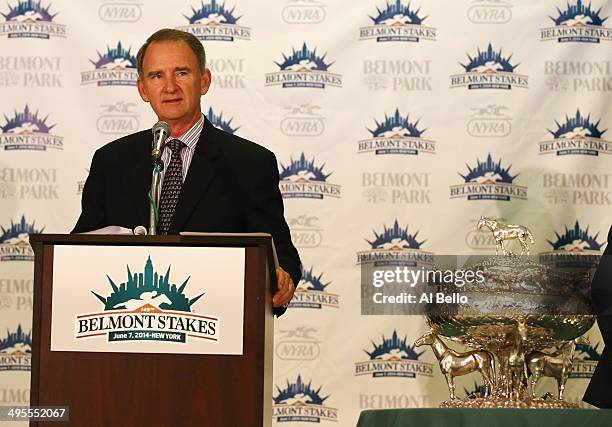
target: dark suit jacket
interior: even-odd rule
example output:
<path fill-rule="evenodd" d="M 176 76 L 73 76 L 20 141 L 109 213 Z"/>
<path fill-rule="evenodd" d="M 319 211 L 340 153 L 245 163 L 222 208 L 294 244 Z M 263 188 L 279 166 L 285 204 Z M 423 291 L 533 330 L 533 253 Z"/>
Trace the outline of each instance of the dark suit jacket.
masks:
<path fill-rule="evenodd" d="M 283 203 L 278 186 L 279 178 L 277 162 L 272 152 L 256 144 L 217 129 L 206 119 L 188 171 L 168 234 L 177 234 L 181 231 L 222 232 L 269 232 L 273 237 L 281 267 L 290 274 L 296 287 L 301 277 L 301 265 L 299 256 L 291 240 L 289 229 L 284 218 Z M 82 195 L 82 212 L 72 232 L 76 233 L 89 231 L 111 225 L 133 228 L 139 225 L 149 227 L 149 207 L 148 196 L 152 172 L 152 164 L 150 157 L 152 135 L 150 129 L 121 138 L 102 147 L 95 152 Z"/>
<path fill-rule="evenodd" d="M 612 347 L 612 227 L 608 236 L 608 243 L 593 279 L 591 287 L 591 291 L 594 309 L 597 316 L 597 322 L 603 338 L 605 346 L 595 371 L 583 398 L 584 401 L 601 408 L 612 408 L 612 355 L 611 351 Z"/>

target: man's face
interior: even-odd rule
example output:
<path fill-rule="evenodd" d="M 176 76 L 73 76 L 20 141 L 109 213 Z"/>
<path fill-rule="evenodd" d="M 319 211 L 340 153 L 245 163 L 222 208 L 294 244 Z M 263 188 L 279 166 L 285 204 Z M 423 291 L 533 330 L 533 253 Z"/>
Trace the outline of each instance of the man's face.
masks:
<path fill-rule="evenodd" d="M 168 122 L 171 126 L 175 125 L 179 128 L 198 120 L 201 114 L 200 97 L 207 92 L 211 82 L 211 75 L 208 69 L 201 74 L 195 53 L 184 42 L 165 41 L 152 43 L 148 46 L 143 62 L 143 78 L 137 82 L 140 95 L 145 102 L 149 102 L 159 119 Z"/>

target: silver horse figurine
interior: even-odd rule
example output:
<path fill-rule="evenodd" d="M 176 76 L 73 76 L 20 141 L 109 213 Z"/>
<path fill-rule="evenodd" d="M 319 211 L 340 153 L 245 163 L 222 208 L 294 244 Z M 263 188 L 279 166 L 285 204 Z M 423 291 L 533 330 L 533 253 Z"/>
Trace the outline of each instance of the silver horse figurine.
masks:
<path fill-rule="evenodd" d="M 481 350 L 475 350 L 462 353 L 453 350 L 447 347 L 444 343 L 433 331 L 429 331 L 415 341 L 415 346 L 419 347 L 425 345 L 430 345 L 435 355 L 439 362 L 440 368 L 446 379 L 449 388 L 451 400 L 457 399 L 456 398 L 454 377 L 465 375 L 478 370 L 482 375 L 485 388 L 485 397 L 491 396 L 494 386 L 495 377 L 494 356 L 487 351 Z"/>
<path fill-rule="evenodd" d="M 539 351 L 535 351 L 529 354 L 526 358 L 527 366 L 531 375 L 530 381 L 531 391 L 531 396 L 535 398 L 535 388 L 540 377 L 544 376 L 556 378 L 558 389 L 558 398 L 562 400 L 566 381 L 572 370 L 576 344 L 588 344 L 588 340 L 582 336 L 576 339 L 568 341 L 562 344 L 556 352 L 552 353 L 547 353 Z"/>
<path fill-rule="evenodd" d="M 493 234 L 496 244 L 496 254 L 499 254 L 500 248 L 504 256 L 505 255 L 512 255 L 512 251 L 505 250 L 504 241 L 506 240 L 512 240 L 517 239 L 521 245 L 521 255 L 525 254 L 529 255 L 530 251 L 529 243 L 535 243 L 534 239 L 530 231 L 525 226 L 519 225 L 514 225 L 499 223 L 492 219 L 485 217 L 481 217 L 477 224 L 477 229 L 479 230 L 484 227 L 488 228 Z"/>

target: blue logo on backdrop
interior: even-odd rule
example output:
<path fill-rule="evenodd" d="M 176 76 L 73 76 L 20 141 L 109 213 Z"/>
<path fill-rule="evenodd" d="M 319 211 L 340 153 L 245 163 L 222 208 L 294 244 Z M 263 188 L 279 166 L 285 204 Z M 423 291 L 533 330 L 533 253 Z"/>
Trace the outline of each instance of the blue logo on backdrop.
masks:
<path fill-rule="evenodd" d="M 470 389 L 463 387 L 463 388 L 466 398 L 472 399 L 473 398 L 480 398 L 485 396 L 486 390 L 483 384 L 479 384 L 475 382 L 472 388 Z"/>
<path fill-rule="evenodd" d="M 38 233 L 42 232 L 45 228 L 35 229 L 35 221 L 30 224 L 26 221 L 25 215 L 22 215 L 20 222 L 16 224 L 11 221 L 10 227 L 6 229 L 0 225 L 1 234 L 0 237 L 0 262 L 9 261 L 34 261 L 34 254 L 29 244 L 28 234 Z"/>
<path fill-rule="evenodd" d="M 403 4 L 401 0 L 396 0 L 396 2 L 391 4 L 387 1 L 385 9 L 377 8 L 378 13 L 375 17 L 369 16 L 374 25 L 360 28 L 360 40 L 376 39 L 377 42 L 399 41 L 404 42 L 419 42 L 421 39 L 435 41 L 436 37 L 436 29 L 434 28 L 423 26 L 423 21 L 428 17 L 419 15 L 420 9 L 412 9 L 410 2 Z"/>
<path fill-rule="evenodd" d="M 511 165 L 506 168 L 502 167 L 502 159 L 495 163 L 490 153 L 487 156 L 486 161 L 482 162 L 477 159 L 477 165 L 473 168 L 466 164 L 469 173 L 465 175 L 458 173 L 464 180 L 465 184 L 454 185 L 450 186 L 450 198 L 461 198 L 465 197 L 469 200 L 492 200 L 509 201 L 513 198 L 522 199 L 527 199 L 527 187 L 515 185 L 514 180 L 518 175 L 510 175 Z"/>
<path fill-rule="evenodd" d="M 6 35 L 9 38 L 29 38 L 48 39 L 51 37 L 66 37 L 66 26 L 61 24 L 54 23 L 53 20 L 58 13 L 50 13 L 50 6 L 46 7 L 42 6 L 42 0 L 37 1 L 33 0 L 20 0 L 15 7 L 9 3 L 9 13 L 2 13 L 6 21 L 0 24 L 0 36 Z"/>
<path fill-rule="evenodd" d="M 311 381 L 307 384 L 302 381 L 300 373 L 298 375 L 296 381 L 292 383 L 288 379 L 286 387 L 282 389 L 276 385 L 277 393 L 273 398 L 274 402 L 273 407 L 273 419 L 277 422 L 302 422 L 319 423 L 322 421 L 332 421 L 336 422 L 338 419 L 338 410 L 324 405 L 324 403 L 330 396 L 321 397 L 321 393 L 322 385 L 315 389 Z"/>
<path fill-rule="evenodd" d="M 216 127 L 228 133 L 233 134 L 241 127 L 232 127 L 231 124 L 233 118 L 226 120 L 223 119 L 223 113 L 215 114 L 211 106 L 206 115 L 208 120 Z"/>
<path fill-rule="evenodd" d="M 373 348 L 371 351 L 363 350 L 369 356 L 369 360 L 364 362 L 357 362 L 355 365 L 355 376 L 370 375 L 374 378 L 393 377 L 416 378 L 417 374 L 432 377 L 434 372 L 432 363 L 418 361 L 419 357 L 425 352 L 415 352 L 415 346 L 407 344 L 407 336 L 402 339 L 398 338 L 397 332 L 395 329 L 392 334 L 391 338 L 387 338 L 383 335 L 379 344 L 372 341 Z"/>
<path fill-rule="evenodd" d="M 546 240 L 552 247 L 552 251 L 544 252 L 539 254 L 539 261 L 544 264 L 550 266 L 555 269 L 568 270 L 572 270 L 577 269 L 580 274 L 584 274 L 585 270 L 594 270 L 599 263 L 603 243 L 597 242 L 599 232 L 593 236 L 589 232 L 589 227 L 582 229 L 577 219 L 573 228 L 569 229 L 565 225 L 565 231 L 562 235 L 555 231 L 556 241 Z M 589 282 L 584 285 L 588 288 Z"/>
<path fill-rule="evenodd" d="M 357 264 L 372 264 L 375 266 L 410 266 L 433 265 L 433 253 L 424 251 L 420 248 L 426 240 L 418 241 L 417 236 L 419 232 L 412 234 L 408 233 L 408 226 L 402 228 L 396 219 L 392 228 L 383 227 L 384 229 L 382 233 L 373 232 L 376 238 L 372 241 L 365 239 L 371 248 L 368 250 L 357 253 Z"/>
<path fill-rule="evenodd" d="M 576 344 L 574 362 L 572 370 L 570 373 L 569 378 L 591 378 L 596 367 L 601 357 L 601 352 L 597 350 L 602 342 L 598 342 L 594 347 L 588 344 Z"/>
<path fill-rule="evenodd" d="M 32 347 L 31 332 L 26 335 L 19 324 L 15 332 L 11 332 L 7 329 L 7 337 L 0 340 L 0 371 L 31 371 L 31 359 Z"/>
<path fill-rule="evenodd" d="M 514 87 L 523 88 L 528 88 L 528 76 L 516 74 L 515 69 L 519 64 L 514 65 L 510 62 L 512 55 L 505 57 L 502 54 L 502 50 L 495 51 L 490 43 L 485 51 L 477 50 L 477 54 L 474 58 L 468 54 L 469 63 L 465 64 L 459 64 L 465 69 L 465 73 L 459 74 L 451 75 L 451 88 L 466 87 L 470 90 L 473 89 L 501 89 L 510 90 Z"/>
<path fill-rule="evenodd" d="M 600 16 L 601 8 L 596 10 L 592 9 L 591 2 L 585 6 L 582 0 L 578 0 L 574 3 L 567 2 L 565 11 L 557 7 L 558 17 L 549 16 L 555 25 L 551 27 L 541 29 L 541 41 L 556 40 L 560 43 L 569 42 L 598 43 L 602 40 L 608 41 L 612 40 L 612 29 L 603 27 L 603 23 L 609 18 Z"/>
<path fill-rule="evenodd" d="M 597 156 L 601 153 L 612 154 L 612 143 L 601 138 L 607 129 L 601 130 L 599 128 L 600 121 L 593 123 L 590 119 L 590 114 L 585 117 L 577 110 L 575 116 L 570 118 L 566 115 L 564 124 L 555 121 L 558 130 L 548 130 L 553 136 L 553 140 L 539 141 L 539 154 L 547 154 L 556 153 L 557 156 L 570 155 L 574 154 L 579 155 L 584 155 Z"/>
<path fill-rule="evenodd" d="M 326 197 L 340 198 L 341 194 L 341 186 L 327 182 L 327 178 L 333 173 L 324 174 L 323 170 L 325 166 L 316 167 L 314 158 L 310 161 L 306 160 L 305 154 L 302 152 L 299 159 L 294 161 L 291 157 L 289 165 L 285 167 L 281 162 L 280 182 L 279 186 L 283 198 L 293 198 L 322 199 Z"/>
<path fill-rule="evenodd" d="M 394 115 L 389 118 L 386 114 L 384 121 L 380 123 L 375 120 L 376 126 L 375 130 L 367 129 L 373 137 L 358 142 L 358 153 L 362 153 L 373 152 L 377 155 L 388 154 L 394 154 L 417 155 L 421 152 L 426 153 L 435 154 L 435 142 L 422 138 L 422 134 L 427 130 L 418 127 L 420 120 L 410 121 L 409 115 L 403 117 L 397 108 Z"/>
<path fill-rule="evenodd" d="M 302 265 L 302 277 L 297 287 L 293 298 L 290 303 L 290 307 L 297 308 L 306 308 L 321 309 L 325 307 L 339 308 L 339 295 L 330 293 L 326 289 L 332 282 L 323 283 L 323 273 L 317 275 L 313 273 L 313 266 L 309 270 L 305 270 Z"/>
<path fill-rule="evenodd" d="M 247 40 L 251 40 L 251 28 L 240 26 L 237 23 L 242 16 L 236 16 L 235 7 L 227 8 L 225 1 L 221 4 L 215 0 L 208 3 L 201 2 L 199 7 L 191 7 L 192 14 L 183 16 L 189 21 L 189 25 L 176 28 L 192 34 L 202 41 L 233 41 L 236 39 Z"/>
<path fill-rule="evenodd" d="M 38 111 L 32 113 L 27 103 L 22 113 L 15 110 L 14 117 L 10 118 L 4 115 L 6 123 L 0 127 L 0 147 L 4 147 L 4 150 L 33 150 L 44 151 L 48 148 L 61 150 L 63 147 L 63 137 L 51 134 L 51 130 L 56 124 L 47 124 L 48 115 L 43 118 L 39 117 Z"/>
<path fill-rule="evenodd" d="M 96 70 L 81 72 L 81 84 L 83 85 L 95 83 L 99 86 L 112 86 L 116 85 L 123 86 L 135 86 L 138 77 L 137 70 L 137 62 L 135 57 L 131 52 L 131 48 L 125 49 L 120 40 L 115 48 L 107 47 L 107 51 L 102 55 L 98 50 L 98 60 L 89 60 L 94 66 Z"/>
<path fill-rule="evenodd" d="M 336 87 L 342 87 L 342 75 L 330 73 L 328 69 L 334 62 L 326 62 L 327 53 L 320 56 L 317 53 L 317 49 L 310 50 L 305 42 L 300 50 L 293 49 L 290 56 L 283 54 L 283 63 L 274 61 L 281 71 L 265 74 L 266 86 L 273 86 L 280 85 L 284 88 L 296 87 L 309 88 L 318 88 L 323 89 L 327 86 Z"/>
<path fill-rule="evenodd" d="M 598 233 L 593 236 L 589 235 L 589 227 L 583 230 L 581 228 L 578 220 L 576 220 L 574 227 L 570 230 L 565 225 L 565 231 L 562 235 L 555 231 L 556 241 L 546 240 L 552 246 L 554 251 L 586 252 L 591 252 L 593 251 L 600 252 L 603 244 L 597 242 Z"/>

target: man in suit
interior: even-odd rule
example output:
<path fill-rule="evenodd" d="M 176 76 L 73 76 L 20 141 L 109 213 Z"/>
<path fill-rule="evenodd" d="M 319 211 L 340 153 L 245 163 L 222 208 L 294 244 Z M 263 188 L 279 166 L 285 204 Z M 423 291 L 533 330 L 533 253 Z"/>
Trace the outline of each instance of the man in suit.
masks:
<path fill-rule="evenodd" d="M 239 232 L 269 232 L 273 237 L 281 268 L 276 269 L 277 290 L 273 296 L 273 305 L 277 314 L 281 314 L 291 299 L 301 275 L 299 256 L 291 241 L 289 229 L 284 218 L 282 197 L 278 188 L 279 177 L 276 158 L 272 152 L 256 144 L 217 129 L 202 115 L 200 99 L 210 89 L 211 73 L 205 66 L 205 52 L 199 40 L 189 33 L 170 29 L 162 29 L 150 36 L 137 54 L 139 77 L 137 83 L 139 94 L 144 101 L 149 103 L 159 119 L 170 124 L 171 134 L 161 158 L 164 165 L 160 185 L 158 234 L 177 234 L 181 231 Z M 152 131 L 146 130 L 113 141 L 95 152 L 82 197 L 82 212 L 72 233 L 89 231 L 112 225 L 124 226 L 131 229 L 139 225 L 149 226 L 149 201 L 148 196 L 153 168 L 151 157 Z"/>
<path fill-rule="evenodd" d="M 612 384 L 612 227 L 608 235 L 608 243 L 592 281 L 591 288 L 591 292 L 595 314 L 597 314 L 597 322 L 605 345 L 600 359 L 583 398 L 584 401 L 600 408 L 612 408 L 612 393 L 610 388 Z"/>

